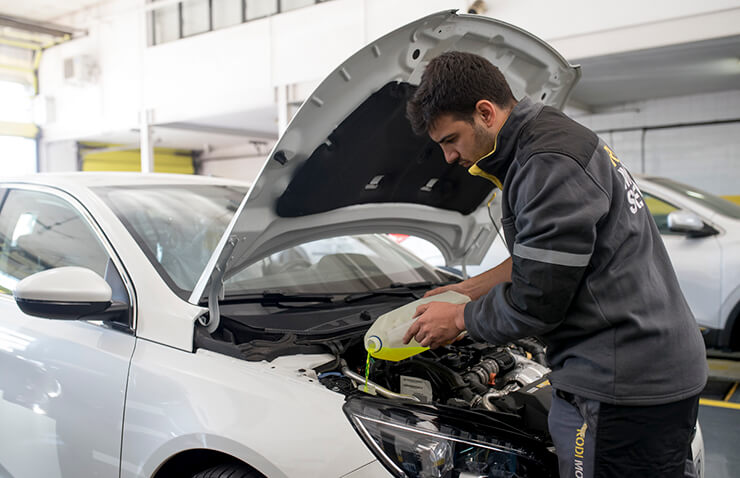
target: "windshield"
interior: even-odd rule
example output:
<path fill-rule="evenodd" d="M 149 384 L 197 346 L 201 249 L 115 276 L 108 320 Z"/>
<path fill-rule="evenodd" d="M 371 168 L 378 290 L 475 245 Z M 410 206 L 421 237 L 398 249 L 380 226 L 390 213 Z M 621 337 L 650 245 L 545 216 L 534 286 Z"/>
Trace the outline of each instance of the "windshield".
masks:
<path fill-rule="evenodd" d="M 158 185 L 153 186 L 117 186 L 94 188 L 96 192 L 116 214 L 165 281 L 181 297 L 187 300 L 225 230 L 249 188 L 220 185 Z"/>
<path fill-rule="evenodd" d="M 279 291 L 283 293 L 313 293 L 336 294 L 362 292 L 388 287 L 392 285 L 425 282 L 437 283 L 446 280 L 439 272 L 388 238 L 382 235 L 370 234 L 338 237 L 310 242 L 273 254 L 249 266 L 225 281 L 225 296 L 247 293 L 270 291 Z"/>
<path fill-rule="evenodd" d="M 722 215 L 736 219 L 740 219 L 740 206 L 722 198 L 681 183 L 666 178 L 652 177 L 648 180 L 689 197 L 693 200 L 710 209 Z"/>

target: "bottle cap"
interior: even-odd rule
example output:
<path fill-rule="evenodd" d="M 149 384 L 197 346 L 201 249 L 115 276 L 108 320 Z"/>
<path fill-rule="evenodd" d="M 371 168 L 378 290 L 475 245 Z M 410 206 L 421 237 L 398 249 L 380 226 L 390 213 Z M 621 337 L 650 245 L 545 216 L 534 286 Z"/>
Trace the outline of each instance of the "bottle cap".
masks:
<path fill-rule="evenodd" d="M 368 352 L 376 352 L 382 349 L 382 340 L 378 336 L 374 335 L 367 339 L 365 343 L 365 347 Z"/>

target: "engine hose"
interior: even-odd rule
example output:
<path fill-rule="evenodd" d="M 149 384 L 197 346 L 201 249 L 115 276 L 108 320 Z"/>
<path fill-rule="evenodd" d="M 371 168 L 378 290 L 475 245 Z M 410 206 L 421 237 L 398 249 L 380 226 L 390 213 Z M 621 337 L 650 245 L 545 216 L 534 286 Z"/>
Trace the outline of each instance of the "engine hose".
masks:
<path fill-rule="evenodd" d="M 463 378 L 473 391 L 478 394 L 483 394 L 487 392 L 489 388 L 481 383 L 478 379 L 477 375 L 472 373 L 468 373 L 464 375 L 463 374 Z"/>
<path fill-rule="evenodd" d="M 532 354 L 532 360 L 543 366 L 547 366 L 546 360 L 545 349 L 539 342 L 538 340 L 530 338 L 525 338 L 515 341 L 514 343 L 519 346 L 526 351 Z"/>
<path fill-rule="evenodd" d="M 486 393 L 488 390 L 492 375 L 499 373 L 499 365 L 494 359 L 485 359 L 473 367 L 468 372 L 463 375 L 465 382 L 469 384 L 474 391 L 480 394 Z"/>
<path fill-rule="evenodd" d="M 481 382 L 477 380 L 478 377 L 472 374 L 464 374 L 463 378 L 473 391 L 474 390 L 477 394 L 482 394 L 487 392 L 489 387 L 485 386 Z"/>
<path fill-rule="evenodd" d="M 482 407 L 492 411 L 497 411 L 497 408 L 495 404 L 496 400 L 502 398 L 518 388 L 517 384 L 510 384 L 500 390 L 491 390 L 487 393 L 482 396 L 478 405 L 482 406 Z"/>

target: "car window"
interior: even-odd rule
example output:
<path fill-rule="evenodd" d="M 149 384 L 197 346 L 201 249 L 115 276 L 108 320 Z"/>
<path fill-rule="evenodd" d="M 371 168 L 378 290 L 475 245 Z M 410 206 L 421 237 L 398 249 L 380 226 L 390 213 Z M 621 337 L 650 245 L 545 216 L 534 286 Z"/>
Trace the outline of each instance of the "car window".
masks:
<path fill-rule="evenodd" d="M 160 275 L 172 290 L 182 298 L 187 300 L 217 245 L 248 189 L 236 186 L 179 184 L 174 185 L 118 186 L 92 188 L 116 214 Z"/>
<path fill-rule="evenodd" d="M 713 211 L 725 216 L 736 219 L 740 219 L 740 206 L 722 198 L 690 186 L 666 178 L 656 177 L 650 177 L 649 180 L 660 185 L 679 193 Z"/>
<path fill-rule="evenodd" d="M 388 287 L 392 284 L 401 284 L 423 282 L 440 282 L 444 278 L 430 266 L 385 235 L 368 234 L 352 236 L 342 236 L 305 243 L 268 256 L 244 269 L 225 282 L 226 296 L 247 292 L 260 292 L 268 290 L 295 293 L 353 293 Z"/>
<path fill-rule="evenodd" d="M 676 235 L 680 234 L 669 229 L 667 218 L 670 213 L 679 209 L 671 204 L 649 193 L 642 191 L 643 198 L 661 234 L 670 235 Z"/>
<path fill-rule="evenodd" d="M 403 234 L 397 234 L 393 233 L 387 235 L 390 239 L 410 251 L 416 256 L 422 259 L 429 264 L 438 267 L 446 266 L 445 258 L 439 248 L 429 241 L 425 239 L 415 236 Z"/>
<path fill-rule="evenodd" d="M 77 266 L 89 268 L 104 278 L 109 257 L 93 230 L 77 210 L 64 200 L 54 195 L 37 191 L 9 190 L 0 212 L 0 293 L 11 294 L 17 282 L 34 273 L 57 267 L 68 266 Z"/>

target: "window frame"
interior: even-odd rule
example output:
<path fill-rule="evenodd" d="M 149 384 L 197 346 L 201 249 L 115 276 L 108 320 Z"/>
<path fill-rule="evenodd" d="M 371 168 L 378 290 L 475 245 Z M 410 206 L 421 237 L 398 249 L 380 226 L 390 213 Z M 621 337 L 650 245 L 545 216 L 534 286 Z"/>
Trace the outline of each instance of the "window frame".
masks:
<path fill-rule="evenodd" d="M 286 10 L 283 9 L 282 0 L 273 0 L 276 8 L 275 12 L 252 18 L 247 18 L 247 2 L 250 0 L 241 0 L 241 7 L 242 9 L 240 22 L 235 23 L 229 26 L 214 28 L 213 16 L 213 0 L 207 0 L 209 13 L 208 30 L 200 32 L 184 35 L 183 2 L 186 0 L 180 0 L 178 2 L 159 7 L 150 8 L 147 13 L 148 17 L 147 25 L 148 37 L 148 46 L 152 47 L 174 41 L 238 25 L 280 14 L 297 10 L 304 8 L 321 4 L 330 0 L 312 0 L 311 4 Z M 156 35 L 157 31 L 156 22 L 156 11 L 170 6 L 177 6 L 178 28 L 178 35 L 176 39 L 157 42 Z M 148 0 L 148 5 L 156 5 L 157 0 Z"/>
<path fill-rule="evenodd" d="M 79 214 L 97 238 L 114 266 L 123 283 L 129 299 L 129 308 L 130 306 L 128 325 L 116 322 L 121 327 L 115 327 L 116 331 L 125 328 L 128 333 L 135 334 L 138 316 L 137 297 L 130 275 L 108 237 L 90 212 L 80 200 L 62 189 L 54 186 L 16 182 L 0 184 L 0 216 L 3 212 L 9 192 L 13 190 L 19 190 L 49 194 L 54 196 L 66 203 Z M 14 301 L 13 297 L 5 294 L 0 294 L 1 298 L 8 298 Z M 110 323 L 107 321 L 102 324 Z"/>

